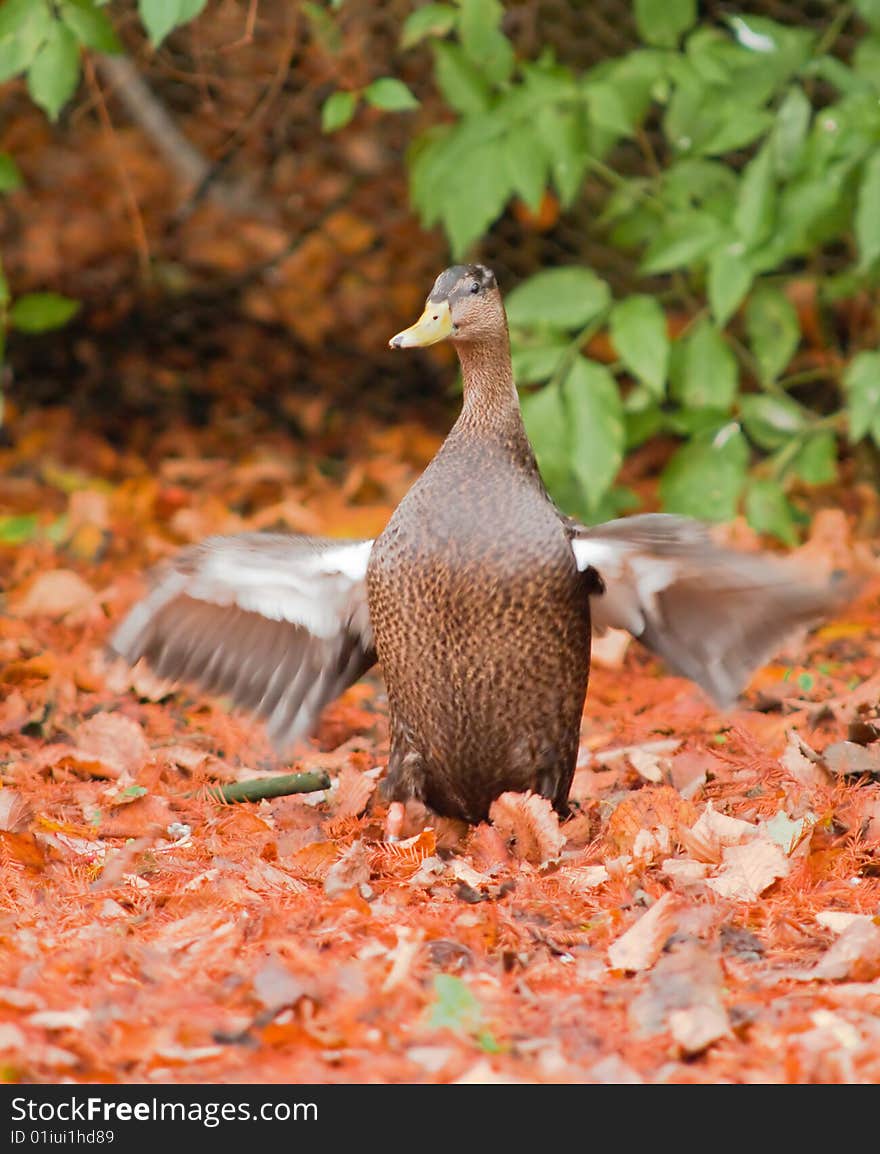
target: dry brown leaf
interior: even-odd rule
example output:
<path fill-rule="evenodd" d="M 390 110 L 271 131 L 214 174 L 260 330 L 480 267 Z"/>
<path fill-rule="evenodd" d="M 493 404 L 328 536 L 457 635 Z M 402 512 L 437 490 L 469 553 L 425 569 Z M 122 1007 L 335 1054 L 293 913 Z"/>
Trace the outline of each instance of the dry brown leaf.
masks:
<path fill-rule="evenodd" d="M 829 775 L 823 766 L 808 753 L 809 748 L 795 731 L 790 731 L 786 748 L 779 759 L 780 763 L 785 770 L 802 785 L 812 787 L 823 785 L 829 781 Z"/>
<path fill-rule="evenodd" d="M 10 612 L 22 618 L 41 616 L 60 618 L 70 615 L 82 613 L 96 605 L 96 593 L 75 571 L 64 569 L 54 569 L 40 574 L 22 591 L 10 598 Z"/>
<path fill-rule="evenodd" d="M 565 836 L 560 829 L 558 816 L 553 809 L 549 800 L 534 793 L 522 793 L 506 792 L 497 798 L 490 807 L 490 821 L 505 840 L 516 858 L 535 864 L 541 864 L 559 856 L 565 843 Z"/>
<path fill-rule="evenodd" d="M 421 948 L 426 933 L 421 929 L 413 930 L 408 927 L 396 927 L 397 943 L 387 956 L 391 966 L 382 984 L 382 992 L 386 993 L 402 985 L 409 977 Z"/>
<path fill-rule="evenodd" d="M 732 1037 L 732 1031 L 726 1010 L 719 1003 L 710 1005 L 698 1005 L 671 1011 L 668 1017 L 669 1030 L 680 1051 L 687 1056 L 692 1056 L 706 1050 L 710 1045 L 724 1037 Z"/>
<path fill-rule="evenodd" d="M 46 863 L 44 850 L 34 835 L 29 833 L 15 833 L 0 829 L 0 860 L 4 857 L 35 870 L 42 870 Z"/>
<path fill-rule="evenodd" d="M 880 928 L 873 919 L 854 921 L 847 926 L 813 969 L 797 972 L 794 976 L 802 980 L 822 979 L 834 981 L 849 980 L 860 982 L 869 982 L 880 976 Z"/>
<path fill-rule="evenodd" d="M 655 963 L 668 939 L 675 930 L 680 906 L 680 899 L 668 893 L 662 897 L 608 948 L 608 960 L 613 969 L 634 972 L 647 970 Z"/>
<path fill-rule="evenodd" d="M 663 781 L 664 771 L 668 772 L 669 762 L 665 759 L 661 760 L 656 754 L 645 750 L 633 749 L 627 755 L 629 761 L 632 766 L 643 779 L 652 783 L 658 784 Z"/>
<path fill-rule="evenodd" d="M 286 1006 L 294 1006 L 303 996 L 314 996 L 313 984 L 291 972 L 283 962 L 276 958 L 272 958 L 256 970 L 252 979 L 252 987 L 255 998 L 264 1009 L 274 1014 Z"/>
<path fill-rule="evenodd" d="M 0 830 L 18 834 L 22 833 L 27 830 L 33 818 L 34 812 L 30 803 L 18 792 L 11 789 L 5 788 L 0 790 Z"/>
<path fill-rule="evenodd" d="M 685 799 L 671 786 L 662 785 L 645 787 L 630 794 L 616 807 L 608 822 L 605 837 L 613 853 L 632 853 L 637 838 L 646 830 L 651 831 L 664 826 L 676 840 L 681 840 L 682 831 L 693 825 L 697 819 L 697 811 L 693 804 Z"/>
<path fill-rule="evenodd" d="M 369 883 L 370 873 L 369 859 L 364 841 L 358 840 L 352 844 L 342 856 L 330 869 L 324 881 L 324 890 L 328 897 L 334 898 L 353 888 L 359 889 Z"/>
<path fill-rule="evenodd" d="M 786 877 L 790 871 L 790 861 L 777 843 L 766 837 L 758 836 L 745 844 L 725 846 L 722 851 L 722 863 L 720 871 L 716 876 L 707 879 L 707 885 L 722 896 L 739 901 L 755 901 L 771 885 L 778 879 Z"/>
<path fill-rule="evenodd" d="M 11 690 L 0 704 L 0 737 L 19 732 L 32 720 L 33 711 L 24 695 L 19 690 Z"/>
<path fill-rule="evenodd" d="M 594 889 L 608 881 L 610 876 L 607 868 L 603 865 L 590 865 L 581 867 L 567 868 L 560 870 L 559 877 L 576 890 L 583 891 Z"/>
<path fill-rule="evenodd" d="M 136 775 L 150 756 L 149 746 L 140 725 L 136 721 L 118 713 L 101 712 L 94 715 L 77 728 L 75 739 L 78 750 L 116 768 L 118 774 Z"/>
<path fill-rule="evenodd" d="M 724 847 L 738 845 L 759 836 L 759 829 L 753 824 L 719 813 L 710 800 L 699 818 L 690 829 L 682 831 L 682 843 L 692 857 L 700 862 L 721 863 Z"/>
<path fill-rule="evenodd" d="M 376 780 L 350 766 L 344 766 L 339 774 L 338 785 L 334 798 L 333 820 L 338 821 L 351 817 L 356 817 L 363 813 L 376 787 Z"/>

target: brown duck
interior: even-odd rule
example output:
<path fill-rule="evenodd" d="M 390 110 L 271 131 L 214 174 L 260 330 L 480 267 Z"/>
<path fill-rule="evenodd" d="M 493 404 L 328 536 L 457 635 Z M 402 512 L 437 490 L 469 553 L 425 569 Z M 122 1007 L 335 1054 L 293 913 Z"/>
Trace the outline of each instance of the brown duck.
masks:
<path fill-rule="evenodd" d="M 152 591 L 133 608 L 112 639 L 112 648 L 132 664 L 143 656 L 162 677 L 195 683 L 265 717 L 274 744 L 282 750 L 313 729 L 323 708 L 379 659 L 388 693 L 392 739 L 384 794 L 394 804 L 416 797 L 441 814 L 478 822 L 486 817 L 492 801 L 506 790 L 538 792 L 564 814 L 575 764 L 589 671 L 591 631 L 622 627 L 663 658 L 669 668 L 694 680 L 722 706 L 729 704 L 793 629 L 816 620 L 840 603 L 838 592 L 809 581 L 775 558 L 727 551 L 714 545 L 703 525 L 674 515 L 639 515 L 588 528 L 560 513 L 545 491 L 522 421 L 512 372 L 505 311 L 494 275 L 482 265 L 450 267 L 437 278 L 420 319 L 389 342 L 396 348 L 422 347 L 450 338 L 460 358 L 464 391 L 461 414 L 435 457 L 375 540 L 339 540 L 254 533 L 212 538 L 183 552 L 157 575 Z"/>

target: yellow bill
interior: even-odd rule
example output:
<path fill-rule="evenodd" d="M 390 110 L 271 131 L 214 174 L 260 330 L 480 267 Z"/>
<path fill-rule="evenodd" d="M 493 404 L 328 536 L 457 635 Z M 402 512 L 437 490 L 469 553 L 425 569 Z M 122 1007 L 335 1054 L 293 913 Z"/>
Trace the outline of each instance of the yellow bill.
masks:
<path fill-rule="evenodd" d="M 392 337 L 389 342 L 390 347 L 397 348 L 426 347 L 452 336 L 453 326 L 449 304 L 446 300 L 437 302 L 429 300 L 420 318 L 411 326 Z"/>

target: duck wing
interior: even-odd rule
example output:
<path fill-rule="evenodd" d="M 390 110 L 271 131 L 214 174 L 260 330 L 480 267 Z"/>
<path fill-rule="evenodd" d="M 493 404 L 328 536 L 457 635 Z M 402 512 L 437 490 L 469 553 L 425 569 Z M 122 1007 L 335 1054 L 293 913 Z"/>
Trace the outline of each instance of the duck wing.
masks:
<path fill-rule="evenodd" d="M 568 520 L 572 546 L 579 568 L 596 570 L 604 590 L 591 595 L 593 631 L 601 634 L 609 626 L 626 630 L 663 659 L 670 670 L 696 682 L 721 706 L 731 705 L 757 669 L 766 663 L 797 628 L 809 626 L 838 609 L 854 592 L 854 583 L 841 574 L 830 581 L 815 579 L 787 561 L 770 555 L 738 552 L 714 544 L 705 525 L 682 516 L 646 513 L 589 527 Z"/>
<path fill-rule="evenodd" d="M 184 551 L 152 573 L 152 590 L 134 606 L 110 639 L 110 650 L 132 664 L 143 657 L 161 678 L 194 684 L 212 693 L 229 695 L 234 703 L 265 719 L 272 743 L 281 750 L 314 729 L 322 709 L 376 662 L 366 594 L 366 570 L 373 540 L 340 540 L 279 534 L 247 533 L 234 536 L 210 538 Z"/>

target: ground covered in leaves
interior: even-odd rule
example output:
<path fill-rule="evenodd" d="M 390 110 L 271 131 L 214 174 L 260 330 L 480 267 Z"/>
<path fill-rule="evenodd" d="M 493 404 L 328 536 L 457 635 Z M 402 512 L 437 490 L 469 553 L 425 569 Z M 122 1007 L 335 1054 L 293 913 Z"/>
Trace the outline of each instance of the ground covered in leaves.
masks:
<path fill-rule="evenodd" d="M 572 818 L 561 825 L 542 799 L 505 794 L 484 826 L 413 820 L 401 843 L 386 844 L 374 791 L 388 752 L 382 676 L 375 670 L 327 711 L 319 732 L 292 763 L 276 759 L 260 727 L 214 700 L 107 662 L 102 644 L 141 591 L 146 567 L 208 533 L 267 528 L 345 535 L 375 534 L 441 442 L 442 427 L 405 417 L 392 425 L 305 393 L 287 399 L 285 421 L 272 423 L 241 404 L 203 425 L 89 422 L 66 408 L 10 407 L 0 471 L 0 1068 L 9 1082 L 317 1083 L 338 1082 L 880 1082 L 880 673 L 880 582 L 871 542 L 861 538 L 845 496 L 829 494 L 800 553 L 812 569 L 862 566 L 868 582 L 843 615 L 798 639 L 755 679 L 738 707 L 722 715 L 689 682 L 668 676 L 648 653 L 613 636 L 597 653 L 584 718 Z M 326 770 L 329 790 L 226 805 L 216 788 L 292 769 Z M 725 533 L 747 549 L 757 542 L 735 525 Z"/>

